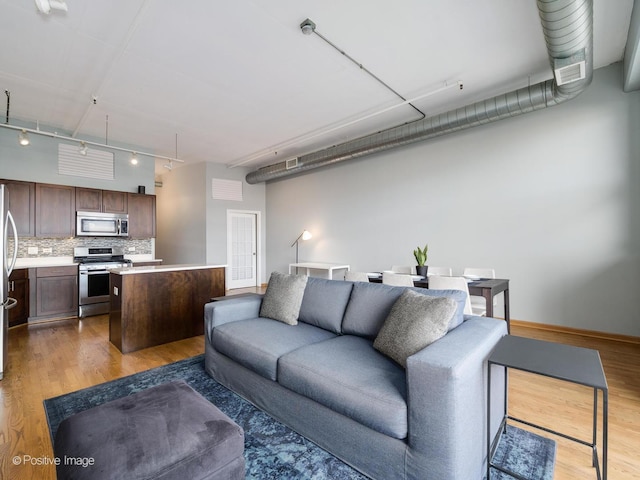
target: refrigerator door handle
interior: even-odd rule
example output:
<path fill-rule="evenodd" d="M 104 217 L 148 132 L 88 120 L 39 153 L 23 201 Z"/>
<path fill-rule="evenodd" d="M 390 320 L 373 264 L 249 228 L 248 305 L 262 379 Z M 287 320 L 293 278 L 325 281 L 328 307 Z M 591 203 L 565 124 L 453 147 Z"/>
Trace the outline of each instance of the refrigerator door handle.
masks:
<path fill-rule="evenodd" d="M 5 230 L 4 234 L 5 238 L 5 246 L 7 243 L 9 226 L 8 224 L 10 221 L 13 229 L 14 241 L 14 250 L 12 260 L 10 264 L 6 268 L 8 277 L 10 276 L 14 268 L 17 259 L 18 249 L 18 236 L 16 226 L 13 217 L 8 210 L 5 223 Z"/>
<path fill-rule="evenodd" d="M 17 299 L 10 297 L 9 297 L 5 303 L 3 304 L 4 309 L 8 310 L 16 306 L 18 302 Z"/>

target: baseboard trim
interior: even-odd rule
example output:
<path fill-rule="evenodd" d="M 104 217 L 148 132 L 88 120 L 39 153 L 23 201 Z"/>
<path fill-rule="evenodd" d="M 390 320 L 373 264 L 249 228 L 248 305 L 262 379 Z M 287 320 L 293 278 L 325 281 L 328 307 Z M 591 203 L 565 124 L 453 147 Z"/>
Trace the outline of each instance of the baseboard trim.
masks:
<path fill-rule="evenodd" d="M 582 336 L 635 344 L 640 345 L 640 337 L 617 334 L 576 328 L 547 324 L 524 321 L 516 320 L 511 320 L 510 324 L 514 326 L 525 328 L 529 328 Z"/>

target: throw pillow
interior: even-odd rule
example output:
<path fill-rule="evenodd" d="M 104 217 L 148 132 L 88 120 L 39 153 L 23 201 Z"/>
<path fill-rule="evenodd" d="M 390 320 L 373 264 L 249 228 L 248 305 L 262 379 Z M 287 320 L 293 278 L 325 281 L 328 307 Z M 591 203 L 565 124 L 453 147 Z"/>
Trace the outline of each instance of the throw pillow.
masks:
<path fill-rule="evenodd" d="M 260 311 L 260 316 L 280 321 L 290 325 L 296 325 L 298 322 L 298 318 L 307 281 L 307 277 L 303 275 L 288 275 L 277 272 L 272 272 L 267 287 L 262 303 Z"/>
<path fill-rule="evenodd" d="M 373 344 L 374 348 L 406 368 L 406 362 L 407 358 L 444 336 L 447 332 L 448 323 L 456 311 L 457 305 L 456 301 L 450 298 L 422 295 L 411 290 L 406 290 L 395 302 L 391 310 Z"/>

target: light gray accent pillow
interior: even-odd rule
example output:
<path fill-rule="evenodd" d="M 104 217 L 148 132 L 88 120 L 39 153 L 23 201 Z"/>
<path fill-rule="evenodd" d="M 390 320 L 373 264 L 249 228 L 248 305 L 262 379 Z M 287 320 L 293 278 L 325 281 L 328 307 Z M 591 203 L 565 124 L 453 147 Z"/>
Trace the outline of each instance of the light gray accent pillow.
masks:
<path fill-rule="evenodd" d="M 451 298 L 422 295 L 411 290 L 406 290 L 395 302 L 373 344 L 374 348 L 406 368 L 406 361 L 408 357 L 421 350 L 446 334 L 448 325 L 457 308 L 457 302 Z"/>
<path fill-rule="evenodd" d="M 300 309 L 302 302 L 307 281 L 307 277 L 303 275 L 288 275 L 277 272 L 272 272 L 267 287 L 262 303 L 259 316 L 280 321 L 290 325 L 297 325 Z"/>

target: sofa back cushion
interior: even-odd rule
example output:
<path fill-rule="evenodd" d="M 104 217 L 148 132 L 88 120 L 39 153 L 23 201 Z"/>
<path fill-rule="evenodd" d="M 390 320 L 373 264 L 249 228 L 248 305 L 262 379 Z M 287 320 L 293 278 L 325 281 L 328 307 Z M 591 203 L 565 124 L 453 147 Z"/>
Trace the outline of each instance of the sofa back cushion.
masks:
<path fill-rule="evenodd" d="M 342 333 L 362 336 L 373 340 L 378 334 L 393 306 L 396 301 L 408 287 L 401 287 L 375 283 L 355 282 L 350 300 L 346 310 L 342 326 Z M 466 300 L 466 293 L 458 290 L 433 290 L 422 288 L 411 288 L 416 293 L 438 297 L 449 297 L 456 301 L 457 305 L 456 311 L 452 317 L 447 328 L 447 332 L 459 325 L 464 321 L 464 308 Z"/>
<path fill-rule="evenodd" d="M 306 286 L 299 315 L 299 320 L 335 333 L 340 333 L 344 315 L 352 290 L 353 283 L 349 282 L 309 277 Z"/>

